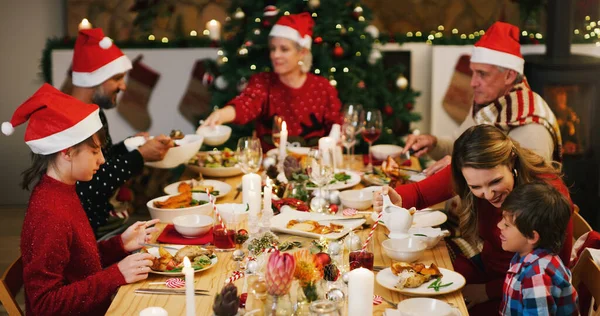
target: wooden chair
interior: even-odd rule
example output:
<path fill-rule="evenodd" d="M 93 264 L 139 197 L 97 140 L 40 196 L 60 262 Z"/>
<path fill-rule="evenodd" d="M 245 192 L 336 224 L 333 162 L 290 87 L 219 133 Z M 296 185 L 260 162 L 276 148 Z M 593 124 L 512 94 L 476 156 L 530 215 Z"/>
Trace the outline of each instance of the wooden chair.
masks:
<path fill-rule="evenodd" d="M 573 238 L 576 240 L 584 234 L 593 230 L 591 226 L 587 222 L 579 213 L 579 207 L 576 205 L 574 205 L 574 212 L 572 216 L 573 222 Z"/>
<path fill-rule="evenodd" d="M 585 250 L 582 253 L 581 257 L 576 265 L 573 269 L 572 279 L 572 283 L 575 288 L 577 288 L 581 282 L 587 287 L 595 302 L 591 307 L 591 311 L 590 315 L 595 316 L 600 316 L 600 268 L 594 261 L 589 251 Z M 588 311 L 580 311 L 582 315 L 588 315 Z"/>
<path fill-rule="evenodd" d="M 5 272 L 0 280 L 0 301 L 10 316 L 15 315 L 25 315 L 16 301 L 15 298 L 23 286 L 23 267 L 22 258 L 20 255 L 9 267 Z"/>

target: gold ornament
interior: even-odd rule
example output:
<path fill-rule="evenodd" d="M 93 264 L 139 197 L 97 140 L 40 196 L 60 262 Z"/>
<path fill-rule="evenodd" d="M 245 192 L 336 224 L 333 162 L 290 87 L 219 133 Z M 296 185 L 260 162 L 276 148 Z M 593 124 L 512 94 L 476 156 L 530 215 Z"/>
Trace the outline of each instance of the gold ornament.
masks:
<path fill-rule="evenodd" d="M 243 19 L 245 17 L 245 13 L 244 12 L 241 8 L 237 8 L 234 14 L 234 18 L 240 20 L 238 19 Z"/>
<path fill-rule="evenodd" d="M 397 80 L 396 83 L 397 87 L 403 90 L 407 88 L 408 84 L 408 82 L 407 78 L 402 75 L 400 75 Z"/>

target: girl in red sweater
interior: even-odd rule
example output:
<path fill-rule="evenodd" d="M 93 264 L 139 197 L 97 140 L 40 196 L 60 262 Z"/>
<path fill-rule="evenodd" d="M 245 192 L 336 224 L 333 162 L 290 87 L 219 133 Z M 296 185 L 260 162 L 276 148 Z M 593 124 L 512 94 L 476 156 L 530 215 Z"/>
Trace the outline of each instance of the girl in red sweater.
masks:
<path fill-rule="evenodd" d="M 447 200 L 457 194 L 462 199 L 457 213 L 461 236 L 472 244 L 482 244 L 481 253 L 471 259 L 459 254 L 453 263 L 455 270 L 465 276 L 467 284 L 463 290 L 463 294 L 468 303 L 471 315 L 497 314 L 502 293 L 502 287 L 505 275 L 514 254 L 503 250 L 501 245 L 500 231 L 497 225 L 502 218 L 502 203 L 515 186 L 540 180 L 544 180 L 557 189 L 570 201 L 569 193 L 560 176 L 560 165 L 556 163 L 551 164 L 529 150 L 522 147 L 499 129 L 491 125 L 478 125 L 467 129 L 455 142 L 450 166 L 420 182 L 396 187 L 394 191 L 386 188 L 381 192 L 389 195 L 394 204 L 421 209 Z M 572 246 L 572 222 L 568 224 L 564 243 L 559 255 L 564 262 L 568 262 Z M 374 203 L 375 210 L 381 210 L 382 200 L 378 195 Z"/>
<path fill-rule="evenodd" d="M 151 227 L 156 221 L 135 223 L 121 235 L 97 244 L 94 234 L 76 193 L 75 186 L 76 181 L 89 181 L 104 162 L 101 145 L 105 138 L 96 105 L 84 103 L 57 90 L 46 83 L 30 98 L 15 111 L 11 120 L 2 124 L 2 133 L 11 135 L 15 126 L 29 121 L 25 135 L 25 140 L 32 150 L 33 165 L 24 172 L 23 187 L 28 190 L 29 185 L 38 179 L 30 198 L 21 235 L 21 250 L 23 261 L 23 274 L 26 299 L 26 310 L 28 315 L 103 315 L 110 304 L 111 297 L 121 285 L 145 279 L 152 263 L 150 254 L 133 254 L 155 229 Z"/>

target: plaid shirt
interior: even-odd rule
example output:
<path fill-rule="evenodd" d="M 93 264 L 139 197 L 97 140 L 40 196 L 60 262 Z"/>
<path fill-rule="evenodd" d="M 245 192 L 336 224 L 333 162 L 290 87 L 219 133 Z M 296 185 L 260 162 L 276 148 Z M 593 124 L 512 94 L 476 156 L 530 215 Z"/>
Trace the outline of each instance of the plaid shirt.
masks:
<path fill-rule="evenodd" d="M 500 315 L 578 315 L 578 295 L 571 283 L 571 273 L 563 264 L 559 257 L 550 253 L 544 249 L 536 249 L 522 258 L 517 253 L 513 258 L 506 276 L 503 288 L 503 297 L 500 311 Z"/>

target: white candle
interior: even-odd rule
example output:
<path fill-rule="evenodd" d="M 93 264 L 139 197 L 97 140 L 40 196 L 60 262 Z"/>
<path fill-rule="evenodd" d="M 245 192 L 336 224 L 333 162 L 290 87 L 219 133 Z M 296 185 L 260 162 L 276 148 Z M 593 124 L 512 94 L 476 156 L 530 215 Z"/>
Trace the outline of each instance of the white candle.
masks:
<path fill-rule="evenodd" d="M 372 271 L 364 268 L 359 268 L 349 272 L 348 295 L 348 316 L 354 316 L 373 315 L 373 305 L 372 301 L 374 292 L 374 275 Z"/>
<path fill-rule="evenodd" d="M 286 156 L 286 152 L 287 140 L 288 136 L 287 125 L 285 121 L 282 122 L 282 123 L 280 135 L 279 150 L 279 155 L 280 163 L 281 161 L 282 163 Z"/>
<path fill-rule="evenodd" d="M 84 18 L 78 26 L 78 30 L 88 29 L 92 28 L 92 26 L 90 22 L 89 22 L 87 18 Z"/>
<path fill-rule="evenodd" d="M 212 40 L 216 40 L 214 41 L 220 40 L 220 33 L 221 23 L 218 21 L 213 19 L 206 23 L 206 28 L 209 32 L 209 38 Z"/>
<path fill-rule="evenodd" d="M 191 265 L 191 263 L 188 257 L 184 257 L 184 266 L 182 271 L 185 275 L 185 284 L 186 306 L 186 316 L 195 316 L 195 297 L 194 274 L 194 270 Z"/>
<path fill-rule="evenodd" d="M 263 210 L 271 210 L 272 190 L 270 180 L 267 176 L 266 185 L 264 188 L 263 197 Z"/>
<path fill-rule="evenodd" d="M 329 161 L 334 158 L 333 157 L 335 150 L 336 145 L 336 141 L 331 137 L 323 137 L 319 139 L 318 144 L 319 150 L 323 152 L 324 154 L 322 155 L 323 161 L 325 164 L 329 164 L 333 163 L 334 170 L 337 167 L 335 163 L 335 161 Z M 330 154 L 325 154 L 328 150 Z"/>
<path fill-rule="evenodd" d="M 261 189 L 261 177 L 257 174 L 253 173 L 249 173 L 242 177 L 242 193 L 243 203 L 249 205 L 249 210 L 250 214 L 256 214 L 260 211 L 261 205 L 261 199 L 260 195 Z"/>

